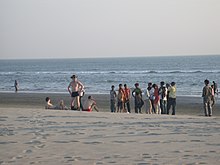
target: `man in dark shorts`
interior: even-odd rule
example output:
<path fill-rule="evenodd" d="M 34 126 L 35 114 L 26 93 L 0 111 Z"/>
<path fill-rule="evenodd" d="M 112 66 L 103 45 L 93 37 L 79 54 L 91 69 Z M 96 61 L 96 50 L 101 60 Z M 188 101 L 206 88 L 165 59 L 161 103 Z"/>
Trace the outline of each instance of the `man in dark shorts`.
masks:
<path fill-rule="evenodd" d="M 83 88 L 84 90 L 84 85 L 78 80 L 76 75 L 72 75 L 71 78 L 72 80 L 68 86 L 68 90 L 72 98 L 71 103 L 71 109 L 74 110 L 80 110 L 80 107 L 79 94 L 80 93 Z M 74 103 L 75 101 L 75 99 L 77 103 L 77 107 L 75 107 Z"/>

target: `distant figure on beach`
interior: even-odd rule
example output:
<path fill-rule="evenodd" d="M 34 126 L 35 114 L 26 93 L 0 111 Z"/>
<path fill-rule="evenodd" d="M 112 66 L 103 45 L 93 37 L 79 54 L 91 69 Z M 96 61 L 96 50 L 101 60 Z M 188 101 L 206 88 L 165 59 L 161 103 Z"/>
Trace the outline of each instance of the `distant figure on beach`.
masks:
<path fill-rule="evenodd" d="M 215 96 L 214 89 L 214 85 L 211 85 L 212 91 L 212 100 L 211 98 L 212 102 L 212 109 L 214 107 L 215 103 Z"/>
<path fill-rule="evenodd" d="M 172 81 L 171 86 L 170 85 L 168 89 L 169 95 L 168 99 L 167 112 L 168 116 L 169 114 L 169 112 L 172 105 L 172 115 L 175 115 L 176 111 L 176 85 L 174 81 L 173 83 Z"/>
<path fill-rule="evenodd" d="M 160 84 L 159 92 L 160 96 L 160 102 L 161 114 L 167 114 L 167 88 L 164 81 L 161 81 Z"/>
<path fill-rule="evenodd" d="M 209 86 L 209 80 L 205 79 L 207 80 L 204 80 L 205 87 L 204 85 L 202 93 L 203 100 L 203 103 L 205 116 L 210 116 L 211 118 L 212 114 L 212 98 L 213 94 L 211 86 Z"/>
<path fill-rule="evenodd" d="M 217 94 L 218 96 L 218 87 L 216 82 L 214 80 L 213 83 L 214 94 Z"/>
<path fill-rule="evenodd" d="M 124 97 L 125 99 L 124 91 L 122 87 L 122 84 L 119 84 L 119 87 L 117 97 L 117 112 L 124 112 Z"/>
<path fill-rule="evenodd" d="M 130 100 L 131 96 L 130 92 L 130 88 L 127 87 L 127 84 L 124 84 L 124 106 L 125 112 L 127 109 L 127 113 L 131 113 L 130 104 Z"/>
<path fill-rule="evenodd" d="M 142 99 L 142 91 L 139 87 L 139 83 L 135 83 L 135 88 L 132 92 L 132 95 L 135 99 L 135 113 L 142 113 L 142 110 L 141 109 L 144 104 L 143 100 Z"/>
<path fill-rule="evenodd" d="M 17 80 L 15 80 L 14 84 L 15 92 L 17 93 L 19 88 L 19 84 Z"/>
<path fill-rule="evenodd" d="M 96 104 L 96 101 L 91 97 L 93 96 L 88 96 L 88 97 L 87 101 L 86 99 L 83 105 L 83 110 L 81 111 L 85 111 L 92 112 L 93 108 L 98 112 L 99 112 L 98 108 Z"/>
<path fill-rule="evenodd" d="M 66 107 L 63 100 L 60 100 L 59 104 L 57 105 L 56 106 L 51 103 L 51 99 L 48 97 L 47 96 L 45 100 L 46 102 L 45 109 L 49 109 L 62 110 L 68 110 L 68 107 Z"/>
<path fill-rule="evenodd" d="M 78 80 L 77 81 L 77 77 L 76 75 L 72 75 L 71 78 L 72 80 L 68 86 L 68 90 L 72 98 L 71 103 L 71 109 L 74 110 L 80 110 L 80 104 L 79 95 L 82 89 L 84 89 L 84 85 Z M 76 102 L 76 108 L 74 103 L 76 99 L 77 104 Z"/>
<path fill-rule="evenodd" d="M 115 86 L 113 85 L 111 86 L 110 95 L 110 108 L 112 113 L 116 112 L 116 103 L 117 95 L 115 90 Z"/>

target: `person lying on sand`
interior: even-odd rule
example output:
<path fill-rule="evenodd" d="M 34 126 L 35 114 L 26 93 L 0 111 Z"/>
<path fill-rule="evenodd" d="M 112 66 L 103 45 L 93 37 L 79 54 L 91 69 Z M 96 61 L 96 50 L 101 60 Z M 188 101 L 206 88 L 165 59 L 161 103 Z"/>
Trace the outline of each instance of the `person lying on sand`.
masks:
<path fill-rule="evenodd" d="M 66 107 L 63 100 L 60 100 L 59 105 L 58 106 L 54 106 L 51 102 L 51 99 L 49 97 L 46 97 L 45 101 L 46 99 L 46 104 L 45 109 L 49 109 L 64 110 L 68 110 L 68 107 Z"/>

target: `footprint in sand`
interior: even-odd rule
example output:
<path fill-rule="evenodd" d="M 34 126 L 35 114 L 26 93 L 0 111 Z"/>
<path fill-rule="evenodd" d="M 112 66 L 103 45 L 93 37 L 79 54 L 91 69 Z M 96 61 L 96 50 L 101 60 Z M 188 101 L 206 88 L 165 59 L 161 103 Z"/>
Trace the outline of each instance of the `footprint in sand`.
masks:
<path fill-rule="evenodd" d="M 149 165 L 149 163 L 137 163 L 137 165 Z"/>
<path fill-rule="evenodd" d="M 6 116 L 0 116 L 0 119 L 8 119 L 8 117 Z"/>
<path fill-rule="evenodd" d="M 65 156 L 64 159 L 67 159 L 67 162 L 76 161 L 82 160 L 83 159 L 79 156 L 73 157 L 69 156 Z"/>
<path fill-rule="evenodd" d="M 151 159 L 153 157 L 149 154 L 142 154 L 142 158 L 145 159 Z"/>
<path fill-rule="evenodd" d="M 114 161 L 110 161 L 107 163 L 112 164 L 116 164 L 118 162 Z"/>
<path fill-rule="evenodd" d="M 65 144 L 66 143 L 70 143 L 70 141 L 52 141 L 55 143 L 61 143 Z"/>
<path fill-rule="evenodd" d="M 113 143 L 121 143 L 119 144 L 128 143 L 125 141 L 113 141 Z"/>
<path fill-rule="evenodd" d="M 45 147 L 45 144 L 42 144 L 42 141 L 36 140 L 32 140 L 23 144 L 32 144 L 33 146 L 32 147 L 39 149 L 41 149 Z"/>
<path fill-rule="evenodd" d="M 32 150 L 28 149 L 29 150 L 24 150 L 23 152 L 24 154 L 28 154 L 32 153 Z"/>
<path fill-rule="evenodd" d="M 12 130 L 15 128 L 9 128 L 11 129 L 5 128 L 0 128 L 0 136 L 5 136 L 3 135 L 10 136 L 15 135 L 14 131 Z"/>
<path fill-rule="evenodd" d="M 22 159 L 24 157 L 20 155 L 19 155 L 15 157 L 12 157 L 12 160 Z"/>
<path fill-rule="evenodd" d="M 35 148 L 40 149 L 44 148 L 45 146 L 46 145 L 43 144 L 35 146 Z"/>
<path fill-rule="evenodd" d="M 13 141 L 8 141 L 6 142 L 0 142 L 0 144 L 9 144 L 18 143 Z"/>
<path fill-rule="evenodd" d="M 32 140 L 23 144 L 31 144 L 40 145 L 41 143 L 41 141 L 36 140 Z"/>
<path fill-rule="evenodd" d="M 104 142 L 94 141 L 92 142 L 84 142 L 84 144 L 89 144 L 93 145 L 102 144 Z"/>

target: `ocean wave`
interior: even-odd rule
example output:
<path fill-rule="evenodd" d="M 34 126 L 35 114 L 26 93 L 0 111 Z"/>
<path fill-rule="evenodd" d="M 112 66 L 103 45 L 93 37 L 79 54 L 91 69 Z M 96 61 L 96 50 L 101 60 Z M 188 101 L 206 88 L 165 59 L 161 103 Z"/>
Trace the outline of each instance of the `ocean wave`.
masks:
<path fill-rule="evenodd" d="M 205 73 L 203 74 L 208 73 L 206 74 L 211 73 L 209 74 L 214 73 L 220 73 L 220 71 L 218 70 L 209 71 L 195 70 L 181 70 L 183 71 L 177 70 L 154 70 L 156 71 L 152 70 L 146 70 L 142 71 L 139 70 L 135 71 L 103 71 L 89 72 L 91 71 L 87 72 L 83 72 L 82 74 L 185 74 L 189 73 L 190 74 L 203 73 Z"/>
<path fill-rule="evenodd" d="M 187 73 L 191 74 L 204 73 L 204 74 L 208 73 L 213 74 L 211 73 L 219 74 L 220 72 L 220 70 L 131 70 L 118 71 L 114 70 L 115 71 L 85 71 L 75 72 L 75 74 L 82 75 L 97 74 L 184 74 L 182 73 L 187 74 Z M 74 74 L 72 71 L 36 71 L 18 71 L 14 72 L 0 72 L 0 75 L 37 75 L 42 74 L 42 75 L 46 74 L 51 75 L 70 75 Z"/>

